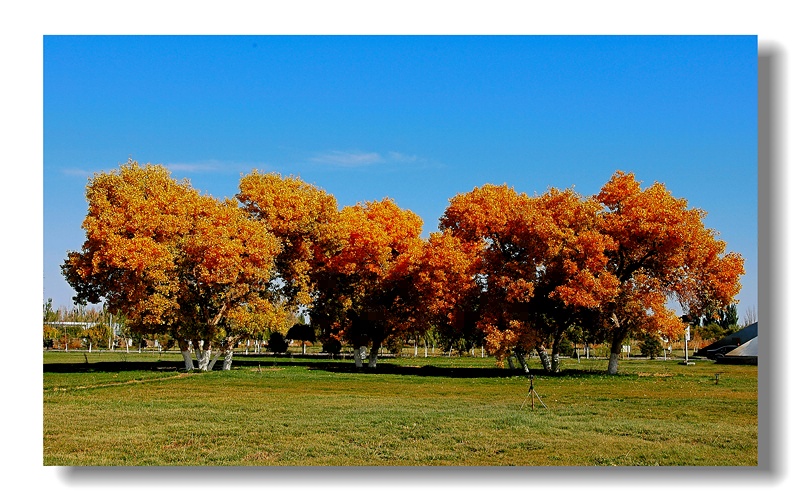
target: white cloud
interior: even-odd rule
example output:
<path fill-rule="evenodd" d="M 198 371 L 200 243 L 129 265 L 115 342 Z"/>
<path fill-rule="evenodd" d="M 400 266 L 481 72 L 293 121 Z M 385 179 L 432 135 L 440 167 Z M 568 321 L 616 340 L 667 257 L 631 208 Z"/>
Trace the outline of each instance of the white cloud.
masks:
<path fill-rule="evenodd" d="M 388 153 L 389 159 L 394 162 L 405 163 L 415 163 L 421 161 L 419 157 L 415 155 L 408 155 L 401 153 L 392 151 Z"/>
<path fill-rule="evenodd" d="M 254 169 L 262 169 L 269 168 L 266 164 L 262 163 L 229 162 L 216 160 L 207 160 L 199 162 L 171 163 L 165 163 L 164 166 L 172 172 L 186 172 L 190 173 L 201 172 L 248 172 Z"/>
<path fill-rule="evenodd" d="M 379 153 L 371 152 L 363 152 L 357 151 L 353 152 L 339 151 L 331 151 L 331 152 L 320 154 L 311 158 L 312 162 L 347 167 L 358 167 L 384 163 L 385 159 Z"/>
<path fill-rule="evenodd" d="M 84 169 L 62 169 L 61 172 L 65 175 L 73 177 L 80 177 L 87 178 L 92 177 L 95 173 Z"/>

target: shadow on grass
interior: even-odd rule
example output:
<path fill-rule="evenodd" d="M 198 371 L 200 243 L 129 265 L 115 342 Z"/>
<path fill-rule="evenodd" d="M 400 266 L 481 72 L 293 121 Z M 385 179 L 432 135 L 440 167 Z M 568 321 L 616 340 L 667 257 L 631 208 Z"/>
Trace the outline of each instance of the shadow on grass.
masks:
<path fill-rule="evenodd" d="M 244 358 L 235 357 L 233 367 L 304 367 L 310 370 L 320 370 L 335 373 L 361 374 L 368 375 L 376 374 L 429 377 L 470 378 L 503 378 L 528 376 L 521 370 L 492 367 L 449 367 L 429 365 L 417 366 L 400 365 L 385 361 L 379 363 L 375 368 L 363 367 L 357 368 L 352 360 L 338 360 L 296 356 L 291 357 L 271 356 L 248 357 Z M 128 371 L 185 371 L 182 361 L 154 360 L 156 361 L 102 361 L 87 363 L 43 363 L 43 373 L 123 372 Z M 556 374 L 548 374 L 542 369 L 532 369 L 531 374 L 535 377 L 594 377 L 605 374 L 605 371 L 568 369 Z M 213 371 L 221 371 L 222 363 L 217 361 Z"/>

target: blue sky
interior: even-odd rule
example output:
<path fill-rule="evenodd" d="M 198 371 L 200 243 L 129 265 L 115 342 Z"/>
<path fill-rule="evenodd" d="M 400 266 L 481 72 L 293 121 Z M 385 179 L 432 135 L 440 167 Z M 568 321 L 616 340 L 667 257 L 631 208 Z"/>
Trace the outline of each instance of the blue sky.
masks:
<path fill-rule="evenodd" d="M 58 270 L 68 251 L 79 249 L 84 237 L 80 225 L 86 212 L 85 185 L 93 172 L 110 170 L 130 159 L 166 165 L 176 178 L 188 178 L 196 188 L 221 198 L 235 196 L 240 175 L 256 169 L 297 175 L 335 195 L 341 206 L 388 197 L 423 217 L 425 232 L 434 231 L 450 197 L 486 183 L 505 183 L 533 195 L 550 187 L 573 188 L 585 195 L 595 194 L 616 170 L 633 171 L 645 185 L 661 181 L 677 196 L 708 212 L 706 223 L 747 260 L 739 313 L 757 307 L 757 44 L 756 36 L 575 36 L 266 36 L 202 37 L 188 36 L 44 36 L 44 299 L 53 298 L 55 305 L 70 305 L 72 292 Z"/>

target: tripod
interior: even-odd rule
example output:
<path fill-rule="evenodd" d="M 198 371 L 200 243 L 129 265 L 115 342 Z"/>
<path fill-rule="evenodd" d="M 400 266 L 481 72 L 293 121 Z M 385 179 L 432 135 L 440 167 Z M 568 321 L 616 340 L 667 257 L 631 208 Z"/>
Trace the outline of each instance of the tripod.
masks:
<path fill-rule="evenodd" d="M 533 381 L 533 374 L 529 374 L 528 377 L 530 381 L 530 384 L 528 392 L 524 400 L 520 409 L 524 407 L 529 396 L 531 399 L 531 408 L 534 409 L 535 400 L 534 399 L 534 395 L 540 402 L 545 409 L 547 409 L 546 405 L 541 398 L 534 388 Z"/>

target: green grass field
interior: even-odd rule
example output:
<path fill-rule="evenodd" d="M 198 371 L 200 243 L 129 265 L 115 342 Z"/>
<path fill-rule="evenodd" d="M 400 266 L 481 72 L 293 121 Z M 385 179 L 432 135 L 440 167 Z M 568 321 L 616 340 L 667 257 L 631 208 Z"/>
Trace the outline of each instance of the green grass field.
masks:
<path fill-rule="evenodd" d="M 190 374 L 175 369 L 183 365 L 179 354 L 45 352 L 43 380 L 43 465 L 257 465 L 404 465 L 476 465 L 630 466 L 634 465 L 757 466 L 758 456 L 757 366 L 722 365 L 700 360 L 686 367 L 677 360 L 622 360 L 618 376 L 605 376 L 606 359 L 566 360 L 561 376 L 535 376 L 534 387 L 540 398 L 532 409 L 527 377 L 495 366 L 493 357 L 408 357 L 380 360 L 377 370 L 355 370 L 352 361 L 305 357 L 236 356 L 233 370 Z"/>

